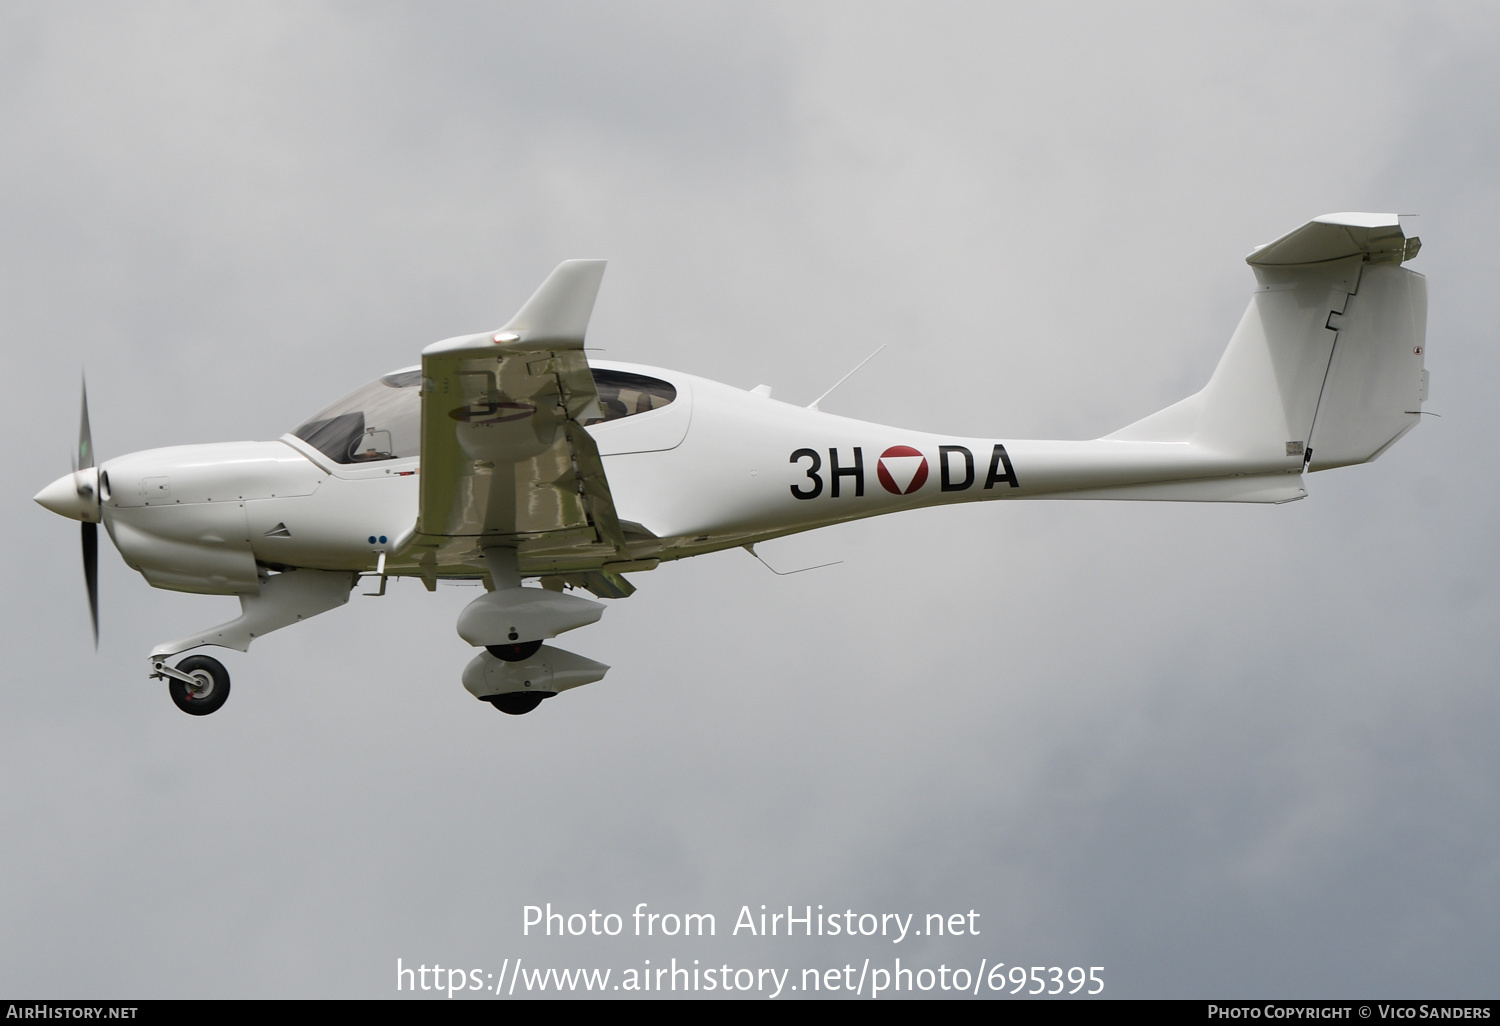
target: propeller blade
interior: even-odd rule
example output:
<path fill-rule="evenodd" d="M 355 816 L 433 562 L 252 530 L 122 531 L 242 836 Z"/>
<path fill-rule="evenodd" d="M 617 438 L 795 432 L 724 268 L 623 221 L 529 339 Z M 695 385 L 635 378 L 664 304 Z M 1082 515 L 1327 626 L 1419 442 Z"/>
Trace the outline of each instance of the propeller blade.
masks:
<path fill-rule="evenodd" d="M 98 539 L 97 535 L 98 525 L 90 522 L 81 523 L 84 570 L 89 601 L 96 651 L 98 647 L 99 624 L 98 607 Z"/>
<path fill-rule="evenodd" d="M 85 519 L 81 526 L 81 538 L 85 578 L 88 595 L 95 647 L 97 651 L 99 632 L 98 596 L 98 523 Z M 95 466 L 87 401 L 86 378 L 81 378 L 81 405 L 78 449 L 76 454 L 75 481 L 79 470 L 91 470 Z M 92 519 L 97 522 L 100 499 L 97 483 L 91 488 L 79 482 L 79 496 L 85 498 L 85 492 L 90 491 L 96 514 Z"/>
<path fill-rule="evenodd" d="M 94 467 L 94 455 L 91 438 L 86 389 L 86 380 L 84 380 L 82 390 L 81 413 L 78 454 L 78 464 L 76 470 L 88 469 Z"/>

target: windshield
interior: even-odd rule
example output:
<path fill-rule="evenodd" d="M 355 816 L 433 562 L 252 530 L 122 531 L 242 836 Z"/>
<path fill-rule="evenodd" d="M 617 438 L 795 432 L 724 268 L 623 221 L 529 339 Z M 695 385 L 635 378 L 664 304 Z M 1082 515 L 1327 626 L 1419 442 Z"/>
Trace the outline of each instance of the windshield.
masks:
<path fill-rule="evenodd" d="M 389 374 L 365 386 L 324 410 L 291 433 L 310 444 L 339 464 L 353 464 L 412 457 L 420 455 L 420 368 L 409 368 Z"/>

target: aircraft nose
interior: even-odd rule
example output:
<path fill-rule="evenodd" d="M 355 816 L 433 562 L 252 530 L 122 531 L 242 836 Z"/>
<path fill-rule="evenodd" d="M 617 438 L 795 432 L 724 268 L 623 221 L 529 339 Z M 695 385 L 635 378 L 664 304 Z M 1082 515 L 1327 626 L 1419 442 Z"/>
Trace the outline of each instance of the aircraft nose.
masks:
<path fill-rule="evenodd" d="M 63 476 L 50 484 L 34 496 L 34 501 L 51 511 L 67 518 L 89 522 L 98 522 L 98 491 L 97 468 L 91 468 Z"/>

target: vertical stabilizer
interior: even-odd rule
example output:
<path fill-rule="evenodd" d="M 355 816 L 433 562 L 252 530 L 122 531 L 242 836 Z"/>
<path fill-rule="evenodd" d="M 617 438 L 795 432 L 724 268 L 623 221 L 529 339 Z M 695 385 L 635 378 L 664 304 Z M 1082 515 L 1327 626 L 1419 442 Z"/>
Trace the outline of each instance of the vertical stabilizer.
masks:
<path fill-rule="evenodd" d="M 1418 251 L 1421 241 L 1406 236 L 1395 214 L 1328 214 L 1252 252 L 1247 258 L 1259 285 L 1213 376 L 1201 392 L 1106 437 L 1121 440 L 1188 442 L 1256 470 L 1296 472 L 1308 461 L 1312 471 L 1373 460 L 1416 423 L 1427 389 L 1423 365 L 1426 307 L 1424 277 L 1399 266 Z"/>

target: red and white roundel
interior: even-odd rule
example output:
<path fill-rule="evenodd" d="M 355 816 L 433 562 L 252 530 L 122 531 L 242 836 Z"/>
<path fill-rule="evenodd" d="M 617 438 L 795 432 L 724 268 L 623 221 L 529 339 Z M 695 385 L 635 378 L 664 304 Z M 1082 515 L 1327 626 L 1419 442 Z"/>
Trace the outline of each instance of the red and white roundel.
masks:
<path fill-rule="evenodd" d="M 877 476 L 882 486 L 889 492 L 899 495 L 911 494 L 922 487 L 929 475 L 928 462 L 919 450 L 909 446 L 897 445 L 886 449 L 878 459 Z"/>

